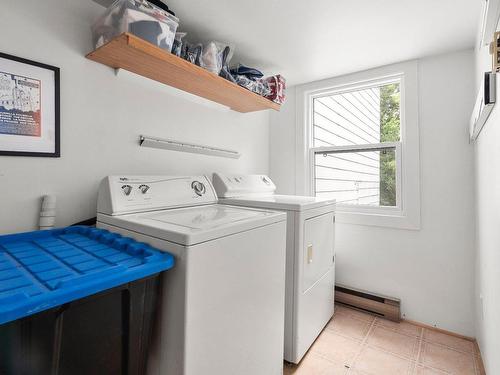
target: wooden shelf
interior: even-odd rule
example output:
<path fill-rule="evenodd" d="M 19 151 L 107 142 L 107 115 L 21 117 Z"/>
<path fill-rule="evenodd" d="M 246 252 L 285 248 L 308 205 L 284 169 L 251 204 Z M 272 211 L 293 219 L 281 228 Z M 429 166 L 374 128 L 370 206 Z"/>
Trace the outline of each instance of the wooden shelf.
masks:
<path fill-rule="evenodd" d="M 251 112 L 269 109 L 280 110 L 280 105 L 233 83 L 149 43 L 129 33 L 124 33 L 85 56 L 92 60 L 116 69 L 121 68 L 140 75 L 224 105 L 238 112 Z"/>

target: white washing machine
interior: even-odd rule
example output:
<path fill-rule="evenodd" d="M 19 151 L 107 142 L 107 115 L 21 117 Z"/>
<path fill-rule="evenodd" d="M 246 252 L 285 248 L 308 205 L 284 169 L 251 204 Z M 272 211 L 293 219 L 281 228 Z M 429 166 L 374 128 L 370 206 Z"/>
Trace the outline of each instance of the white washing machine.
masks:
<path fill-rule="evenodd" d="M 284 360 L 294 363 L 299 362 L 333 315 L 334 308 L 335 255 L 334 251 L 335 225 L 335 200 L 304 196 L 282 195 L 274 194 L 276 188 L 269 177 L 261 175 L 230 175 L 214 174 L 213 182 L 221 203 L 241 206 L 284 211 L 287 213 L 287 227 L 286 288 Z"/>
<path fill-rule="evenodd" d="M 283 375 L 283 330 L 284 320 L 286 216 L 283 212 L 219 205 L 211 181 L 206 176 L 184 177 L 111 176 L 103 180 L 99 189 L 97 226 L 147 243 L 156 248 L 170 252 L 175 256 L 176 266 L 165 274 L 158 323 L 153 335 L 152 349 L 147 373 L 157 375 Z"/>

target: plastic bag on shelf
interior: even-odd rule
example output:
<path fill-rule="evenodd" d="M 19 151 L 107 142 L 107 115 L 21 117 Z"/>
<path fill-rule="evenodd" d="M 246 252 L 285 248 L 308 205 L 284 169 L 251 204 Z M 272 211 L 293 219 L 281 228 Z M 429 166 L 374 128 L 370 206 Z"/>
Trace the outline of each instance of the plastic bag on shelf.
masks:
<path fill-rule="evenodd" d="M 172 53 L 180 57 L 182 52 L 183 41 L 181 40 L 188 34 L 185 32 L 176 32 L 174 42 L 173 41 Z"/>
<path fill-rule="evenodd" d="M 222 53 L 221 46 L 217 43 L 212 41 L 207 44 L 204 48 L 203 53 L 201 57 L 201 67 L 217 75 L 219 74 L 222 68 Z"/>
<path fill-rule="evenodd" d="M 226 46 L 222 52 L 222 67 L 219 76 L 234 83 L 237 83 L 235 78 L 231 73 L 229 67 L 229 63 L 232 57 L 234 48 L 230 47 L 231 46 Z"/>
<path fill-rule="evenodd" d="M 248 67 L 241 64 L 238 64 L 238 66 L 230 70 L 231 74 L 236 75 L 242 75 L 252 80 L 256 80 L 261 78 L 265 75 L 262 72 L 255 68 Z"/>
<path fill-rule="evenodd" d="M 233 49 L 231 46 L 226 43 L 211 41 L 204 48 L 203 53 L 201 59 L 201 66 L 215 74 L 220 75 L 225 63 L 227 65 L 231 58 Z"/>
<path fill-rule="evenodd" d="M 264 95 L 267 99 L 271 100 L 276 103 L 281 104 L 285 103 L 286 95 L 286 81 L 284 77 L 280 75 L 276 75 L 263 79 L 266 83 L 270 91 L 268 94 Z"/>
<path fill-rule="evenodd" d="M 233 75 L 237 84 L 251 91 L 264 97 L 271 94 L 271 91 L 268 85 L 267 81 L 260 79 L 253 80 L 244 75 Z"/>
<path fill-rule="evenodd" d="M 198 66 L 201 66 L 201 56 L 203 52 L 203 47 L 202 43 L 192 44 L 188 42 L 184 42 L 182 46 L 181 51 L 181 55 L 180 57 Z"/>
<path fill-rule="evenodd" d="M 180 57 L 183 59 L 188 60 L 188 57 L 187 57 L 189 49 L 189 43 L 187 41 L 183 41 L 181 47 L 181 52 Z"/>

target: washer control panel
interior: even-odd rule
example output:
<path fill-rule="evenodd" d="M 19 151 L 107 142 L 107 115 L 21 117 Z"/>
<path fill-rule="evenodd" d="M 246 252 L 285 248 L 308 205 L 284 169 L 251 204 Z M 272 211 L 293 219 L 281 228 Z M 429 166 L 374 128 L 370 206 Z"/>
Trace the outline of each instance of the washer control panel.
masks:
<path fill-rule="evenodd" d="M 139 190 L 140 190 L 142 194 L 146 194 L 149 191 L 150 187 L 150 186 L 143 184 L 139 186 Z"/>
<path fill-rule="evenodd" d="M 198 196 L 202 196 L 206 192 L 206 188 L 204 184 L 202 182 L 198 181 L 193 181 L 191 185 L 194 191 Z"/>
<path fill-rule="evenodd" d="M 193 206 L 203 204 L 212 204 L 217 202 L 217 197 L 214 189 L 209 179 L 205 176 L 109 176 L 103 180 L 99 189 L 98 200 L 98 212 L 113 215 L 163 209 Z"/>
<path fill-rule="evenodd" d="M 123 185 L 121 188 L 123 192 L 126 196 L 129 196 L 131 194 L 132 190 L 132 186 L 131 186 L 127 184 L 128 185 Z"/>

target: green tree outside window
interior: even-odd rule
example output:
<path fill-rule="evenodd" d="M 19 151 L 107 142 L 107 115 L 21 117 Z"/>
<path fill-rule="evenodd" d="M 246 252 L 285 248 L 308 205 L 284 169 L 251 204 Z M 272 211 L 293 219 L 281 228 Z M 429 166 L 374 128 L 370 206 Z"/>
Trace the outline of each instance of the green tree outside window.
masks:
<path fill-rule="evenodd" d="M 396 142 L 400 141 L 400 85 L 397 83 L 380 86 L 380 142 Z M 380 160 L 380 206 L 396 206 L 396 164 L 395 151 L 381 151 Z"/>

